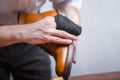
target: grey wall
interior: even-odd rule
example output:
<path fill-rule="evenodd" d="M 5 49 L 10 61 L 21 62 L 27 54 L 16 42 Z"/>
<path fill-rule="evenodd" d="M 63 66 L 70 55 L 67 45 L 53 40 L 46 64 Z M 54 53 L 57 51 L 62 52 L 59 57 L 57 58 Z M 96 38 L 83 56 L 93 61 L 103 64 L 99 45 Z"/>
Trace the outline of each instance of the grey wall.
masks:
<path fill-rule="evenodd" d="M 120 71 L 120 0 L 83 0 L 82 3 L 82 7 L 80 10 L 81 22 L 82 28 L 83 26 L 83 31 L 81 36 L 79 36 L 79 41 L 77 47 L 78 47 L 77 52 L 77 64 L 74 64 L 72 68 L 71 76 L 83 75 L 88 74 L 98 73 L 105 72 Z M 54 66 L 55 65 L 54 60 L 51 56 L 50 58 L 51 58 L 52 65 L 51 63 L 52 69 L 52 73 L 53 77 L 55 77 Z M 51 5 L 48 1 L 44 6 L 42 10 L 47 10 L 48 8 L 52 8 L 49 6 Z"/>

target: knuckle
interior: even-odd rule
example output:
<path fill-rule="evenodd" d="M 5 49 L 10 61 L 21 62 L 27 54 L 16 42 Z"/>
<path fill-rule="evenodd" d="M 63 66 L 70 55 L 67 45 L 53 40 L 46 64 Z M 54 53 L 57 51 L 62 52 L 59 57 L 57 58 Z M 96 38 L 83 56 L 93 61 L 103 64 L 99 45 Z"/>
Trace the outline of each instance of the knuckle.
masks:
<path fill-rule="evenodd" d="M 50 31 L 49 30 L 44 30 L 43 35 L 49 35 L 50 34 Z M 44 36 L 43 37 L 44 37 Z M 45 36 L 46 37 L 46 36 Z"/>
<path fill-rule="evenodd" d="M 49 16 L 47 17 L 46 17 L 42 20 L 41 25 L 42 23 L 42 26 L 54 28 L 56 28 L 56 24 L 55 21 L 53 21 L 54 18 Z"/>
<path fill-rule="evenodd" d="M 49 37 L 45 35 L 43 35 L 42 38 L 42 40 L 46 41 L 49 40 Z"/>
<path fill-rule="evenodd" d="M 45 17 L 45 19 L 52 21 L 54 20 L 54 17 L 50 16 L 46 16 L 48 17 Z"/>
<path fill-rule="evenodd" d="M 64 31 L 61 31 L 61 34 L 65 35 L 63 36 L 68 36 L 70 34 Z"/>
<path fill-rule="evenodd" d="M 45 22 L 45 26 L 46 24 L 49 28 L 49 26 L 52 27 L 56 27 L 56 23 L 50 20 L 46 20 Z"/>
<path fill-rule="evenodd" d="M 60 42 L 62 41 L 58 38 L 57 37 L 56 42 Z"/>
<path fill-rule="evenodd" d="M 66 43 L 66 40 L 58 38 L 59 39 L 56 39 L 57 44 L 58 43 L 62 43 L 60 44 Z"/>

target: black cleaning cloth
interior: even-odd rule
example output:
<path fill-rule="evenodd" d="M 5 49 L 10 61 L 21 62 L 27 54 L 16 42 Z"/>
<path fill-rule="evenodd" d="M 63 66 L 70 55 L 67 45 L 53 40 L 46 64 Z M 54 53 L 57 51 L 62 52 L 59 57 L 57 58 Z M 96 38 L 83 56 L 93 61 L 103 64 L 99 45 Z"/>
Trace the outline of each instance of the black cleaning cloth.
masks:
<path fill-rule="evenodd" d="M 57 29 L 66 31 L 67 32 L 76 36 L 80 35 L 82 31 L 82 30 L 81 26 L 80 26 L 76 24 L 72 21 L 66 17 L 59 14 L 55 16 L 55 20 L 57 25 Z"/>

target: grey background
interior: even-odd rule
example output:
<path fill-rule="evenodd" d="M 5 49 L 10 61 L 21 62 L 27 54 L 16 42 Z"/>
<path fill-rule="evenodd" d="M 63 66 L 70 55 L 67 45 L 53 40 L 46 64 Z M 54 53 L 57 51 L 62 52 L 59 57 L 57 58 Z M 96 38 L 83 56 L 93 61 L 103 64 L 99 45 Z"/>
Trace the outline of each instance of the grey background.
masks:
<path fill-rule="evenodd" d="M 106 72 L 120 71 L 120 0 L 83 0 L 82 3 L 82 8 L 80 9 L 81 25 L 83 27 L 83 31 L 81 36 L 79 36 L 79 41 L 77 47 L 77 64 L 73 64 L 72 70 L 71 72 L 71 76 L 83 75 L 90 74 Z M 54 68 L 55 63 L 53 58 L 51 57 L 50 56 L 51 60 L 52 64 L 51 63 L 52 71 L 52 76 L 55 77 L 56 77 L 55 73 Z M 47 2 L 42 9 L 42 11 L 44 10 L 51 9 L 51 3 Z"/>

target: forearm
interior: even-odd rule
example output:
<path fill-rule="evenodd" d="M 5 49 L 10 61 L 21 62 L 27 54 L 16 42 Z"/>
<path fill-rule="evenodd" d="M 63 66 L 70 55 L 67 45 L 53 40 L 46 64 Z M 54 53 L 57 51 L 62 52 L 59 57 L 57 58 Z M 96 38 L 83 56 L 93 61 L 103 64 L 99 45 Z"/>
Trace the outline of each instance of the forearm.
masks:
<path fill-rule="evenodd" d="M 43 19 L 34 23 L 21 25 L 11 25 L 1 26 L 0 29 L 0 47 L 5 46 L 6 46 L 17 43 L 24 42 L 30 44 L 42 44 L 51 42 L 55 43 L 64 44 L 69 44 L 73 41 L 71 40 L 76 40 L 76 36 L 70 34 L 64 31 L 58 30 L 56 30 L 56 25 L 54 17 L 47 17 Z"/>
<path fill-rule="evenodd" d="M 0 47 L 6 46 L 17 43 L 22 42 L 22 38 L 23 40 L 22 35 L 23 31 L 23 27 L 26 28 L 22 25 L 6 25 L 4 26 L 0 26 Z"/>
<path fill-rule="evenodd" d="M 64 15 L 74 22 L 75 23 L 79 25 L 80 25 L 80 18 L 78 9 L 75 8 L 75 7 L 68 5 L 63 7 L 59 9 L 58 8 L 59 13 Z"/>
<path fill-rule="evenodd" d="M 0 47 L 5 46 L 6 46 L 13 43 L 14 42 L 16 41 L 13 39 L 11 38 L 13 38 L 13 34 L 12 34 L 11 30 L 8 29 L 6 25 L 5 27 L 0 27 Z M 13 40 L 14 40 L 14 41 L 13 42 Z"/>

